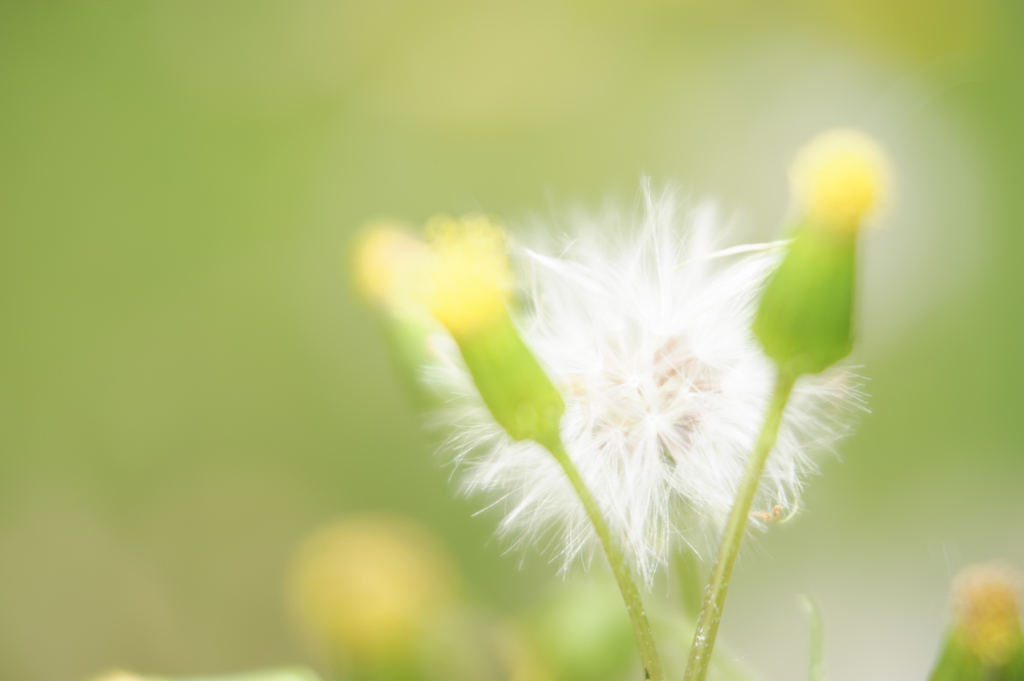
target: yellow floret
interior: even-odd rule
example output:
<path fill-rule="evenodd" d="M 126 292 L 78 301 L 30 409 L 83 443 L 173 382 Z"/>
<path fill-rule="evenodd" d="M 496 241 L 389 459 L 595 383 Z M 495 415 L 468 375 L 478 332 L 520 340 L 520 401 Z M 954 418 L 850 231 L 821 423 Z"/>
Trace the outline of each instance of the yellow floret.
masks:
<path fill-rule="evenodd" d="M 426 531 L 411 521 L 389 516 L 365 515 L 343 520 L 320 530 L 308 538 L 297 554 L 290 581 L 293 610 L 306 631 L 320 646 L 361 658 L 378 658 L 403 654 L 411 649 L 435 613 L 453 599 L 455 576 L 449 560 Z"/>
<path fill-rule="evenodd" d="M 456 337 L 470 335 L 495 323 L 506 311 L 505 305 L 513 289 L 514 279 L 507 253 L 504 233 L 484 216 L 472 215 L 459 218 L 440 216 L 429 221 L 426 228 L 433 252 L 424 293 L 425 301 L 436 318 Z"/>
<path fill-rule="evenodd" d="M 864 133 L 853 129 L 835 129 L 820 134 L 799 152 L 790 170 L 790 180 L 793 193 L 803 211 L 813 222 L 837 229 L 856 230 L 888 197 L 890 172 L 887 157 L 880 145 Z"/>
<path fill-rule="evenodd" d="M 353 277 L 357 291 L 367 302 L 392 307 L 399 306 L 411 299 L 412 291 L 417 285 L 416 279 L 420 277 L 429 252 L 427 245 L 397 223 L 385 221 L 368 224 L 354 249 Z"/>
<path fill-rule="evenodd" d="M 957 575 L 953 589 L 953 605 L 958 634 L 968 650 L 991 665 L 999 665 L 1005 662 L 1016 647 L 1021 645 L 1021 629 L 1018 610 L 1018 598 L 1021 583 L 1020 576 L 1011 568 L 997 564 L 970 566 Z"/>

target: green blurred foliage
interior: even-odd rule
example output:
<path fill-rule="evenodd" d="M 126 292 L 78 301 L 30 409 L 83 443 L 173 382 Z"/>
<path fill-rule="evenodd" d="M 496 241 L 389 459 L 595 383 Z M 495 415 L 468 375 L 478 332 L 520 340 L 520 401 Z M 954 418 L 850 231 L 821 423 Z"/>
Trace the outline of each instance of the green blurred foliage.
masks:
<path fill-rule="evenodd" d="M 477 600 L 514 612 L 554 579 L 544 557 L 508 555 L 492 536 L 495 515 L 470 516 L 484 504 L 457 496 L 387 357 L 383 336 L 349 291 L 342 253 L 362 221 L 383 214 L 418 222 L 437 212 L 487 211 L 516 224 L 576 201 L 595 210 L 608 194 L 629 205 L 642 171 L 721 200 L 726 218 L 741 210 L 750 237 L 767 238 L 785 221 L 785 164 L 800 143 L 834 124 L 861 124 L 891 147 L 901 196 L 884 230 L 867 238 L 859 347 L 872 413 L 807 490 L 804 517 L 761 538 L 740 563 L 722 632 L 766 678 L 798 678 L 805 666 L 794 591 L 818 593 L 827 616 L 826 654 L 834 680 L 923 678 L 941 633 L 949 571 L 964 561 L 998 558 L 1024 565 L 1024 375 L 1021 253 L 1024 248 L 1024 9 L 1014 0 L 858 0 L 567 2 L 330 2 L 326 0 L 205 0 L 37 2 L 2 0 L 0 15 L 0 678 L 36 681 L 83 678 L 114 666 L 163 675 L 218 673 L 308 660 L 286 617 L 282 586 L 289 554 L 308 530 L 348 510 L 384 509 L 419 517 L 447 540 Z"/>
<path fill-rule="evenodd" d="M 529 616 L 528 623 L 535 644 L 557 673 L 557 678 L 569 681 L 608 681 L 640 675 L 637 668 L 636 645 L 630 620 L 622 605 L 622 600 L 612 580 L 591 580 L 572 583 L 537 607 Z"/>

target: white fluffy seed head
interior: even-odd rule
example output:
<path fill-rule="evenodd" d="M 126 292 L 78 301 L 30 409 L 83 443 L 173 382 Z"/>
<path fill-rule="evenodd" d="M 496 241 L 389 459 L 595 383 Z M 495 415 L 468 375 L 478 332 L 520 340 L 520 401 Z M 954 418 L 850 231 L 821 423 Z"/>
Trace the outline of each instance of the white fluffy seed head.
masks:
<path fill-rule="evenodd" d="M 520 249 L 523 310 L 518 321 L 525 340 L 562 394 L 567 406 L 561 426 L 564 445 L 630 559 L 648 584 L 680 542 L 702 550 L 725 521 L 762 422 L 774 380 L 774 368 L 749 332 L 757 296 L 778 255 L 771 247 L 723 251 L 714 208 L 707 203 L 682 211 L 670 193 L 654 199 L 645 183 L 642 208 L 621 234 L 608 233 L 615 226 L 587 220 L 570 228 L 567 244 L 554 255 Z M 535 442 L 514 442 L 489 416 L 451 339 L 441 334 L 432 339 L 439 361 L 425 372 L 427 383 L 448 397 L 448 406 L 437 419 L 451 429 L 445 448 L 464 469 L 467 490 L 490 493 L 505 514 L 499 530 L 517 545 L 536 541 L 555 549 L 568 567 L 578 556 L 588 560 L 597 541 L 584 510 L 554 458 Z M 768 460 L 754 508 L 769 517 L 797 509 L 803 479 L 813 470 L 812 453 L 832 446 L 845 430 L 846 415 L 859 400 L 854 378 L 844 370 L 801 380 L 788 406 L 776 447 Z"/>

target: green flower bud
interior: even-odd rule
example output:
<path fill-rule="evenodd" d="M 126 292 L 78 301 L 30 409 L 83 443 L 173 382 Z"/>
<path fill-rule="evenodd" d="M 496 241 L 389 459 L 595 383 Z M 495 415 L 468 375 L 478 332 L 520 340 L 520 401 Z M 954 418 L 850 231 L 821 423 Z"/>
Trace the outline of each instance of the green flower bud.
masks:
<path fill-rule="evenodd" d="M 806 223 L 799 228 L 785 258 L 771 278 L 762 297 L 753 328 L 766 353 L 779 367 L 795 376 L 806 373 L 818 373 L 849 354 L 852 348 L 851 326 L 854 294 L 856 239 L 855 234 L 824 230 L 811 223 Z"/>
<path fill-rule="evenodd" d="M 790 174 L 792 187 L 802 214 L 787 254 L 767 284 L 752 328 L 769 356 L 783 370 L 794 376 L 806 373 L 819 373 L 849 354 L 852 348 L 852 322 L 855 285 L 857 233 L 887 195 L 888 171 L 884 154 L 875 142 L 858 131 L 837 130 L 823 133 L 799 153 Z"/>
<path fill-rule="evenodd" d="M 504 313 L 487 326 L 471 335 L 457 338 L 463 356 L 484 401 L 498 423 L 516 440 L 532 439 L 550 448 L 560 443 L 559 424 L 565 408 L 562 398 L 520 336 L 508 314 Z"/>
<path fill-rule="evenodd" d="M 423 294 L 429 309 L 453 336 L 485 403 L 498 423 L 516 440 L 532 439 L 550 448 L 560 443 L 559 424 L 565 407 L 562 398 L 518 333 L 506 307 L 513 281 L 502 232 L 482 216 L 461 219 L 437 218 L 427 226 L 434 254 Z"/>

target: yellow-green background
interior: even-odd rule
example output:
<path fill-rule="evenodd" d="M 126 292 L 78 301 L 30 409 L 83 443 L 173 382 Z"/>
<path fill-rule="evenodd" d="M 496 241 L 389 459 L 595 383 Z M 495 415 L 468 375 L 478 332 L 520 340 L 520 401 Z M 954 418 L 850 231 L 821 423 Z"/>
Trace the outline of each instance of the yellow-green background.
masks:
<path fill-rule="evenodd" d="M 163 673 L 217 672 L 308 660 L 287 619 L 281 587 L 290 551 L 307 531 L 349 510 L 386 509 L 418 517 L 438 532 L 455 554 L 475 599 L 511 611 L 546 588 L 552 570 L 541 555 L 502 555 L 492 516 L 470 517 L 483 501 L 459 499 L 388 362 L 377 327 L 349 293 L 342 252 L 361 221 L 385 214 L 419 223 L 434 212 L 485 209 L 515 223 L 562 215 L 566 206 L 632 205 L 642 172 L 696 197 L 715 197 L 741 234 L 764 239 L 777 231 L 787 208 L 785 165 L 802 140 L 833 124 L 863 125 L 893 150 L 900 198 L 866 250 L 860 350 L 872 412 L 810 487 L 801 519 L 755 540 L 740 562 L 722 636 L 769 680 L 804 678 L 805 633 L 795 592 L 818 594 L 825 612 L 827 661 L 834 680 L 923 678 L 938 643 L 950 571 L 970 561 L 998 558 L 1024 565 L 1024 13 L 1016 0 L 698 0 L 461 2 L 284 0 L 1 1 L 0 6 L 0 680 L 72 681 L 113 666 Z"/>

